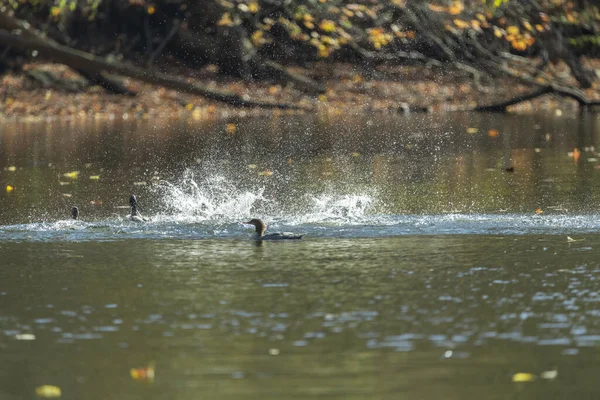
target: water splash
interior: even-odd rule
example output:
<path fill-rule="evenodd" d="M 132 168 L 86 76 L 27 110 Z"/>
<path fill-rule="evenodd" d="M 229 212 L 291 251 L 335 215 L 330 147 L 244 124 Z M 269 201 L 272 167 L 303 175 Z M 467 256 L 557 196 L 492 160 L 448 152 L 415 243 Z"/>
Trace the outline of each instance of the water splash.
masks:
<path fill-rule="evenodd" d="M 265 200 L 263 194 L 264 188 L 258 188 L 254 190 L 247 190 L 241 189 L 222 176 L 212 175 L 201 180 L 196 179 L 192 170 L 185 170 L 181 180 L 175 183 L 163 181 L 156 187 L 162 204 L 163 212 L 153 219 L 160 221 L 174 221 L 192 223 L 211 221 L 218 221 L 222 223 L 227 223 L 238 221 L 251 215 L 253 210 L 258 207 L 260 202 Z"/>
<path fill-rule="evenodd" d="M 365 194 L 328 194 L 309 195 L 309 204 L 308 211 L 304 214 L 297 216 L 298 223 L 308 223 L 306 224 L 322 223 L 339 225 L 350 224 L 360 224 L 367 223 L 370 219 L 368 213 L 372 209 L 376 202 L 374 198 Z"/>

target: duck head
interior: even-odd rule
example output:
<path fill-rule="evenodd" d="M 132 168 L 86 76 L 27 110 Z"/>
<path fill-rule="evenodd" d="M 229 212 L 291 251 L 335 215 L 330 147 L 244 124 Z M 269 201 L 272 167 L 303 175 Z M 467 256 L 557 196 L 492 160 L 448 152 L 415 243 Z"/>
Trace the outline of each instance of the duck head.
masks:
<path fill-rule="evenodd" d="M 74 206 L 72 208 L 72 218 L 76 220 L 77 218 L 78 220 L 79 212 L 78 207 Z"/>
<path fill-rule="evenodd" d="M 267 227 L 265 223 L 261 220 L 256 218 L 254 218 L 249 221 L 244 223 L 251 225 L 254 225 L 256 233 L 260 236 L 263 236 L 265 231 Z"/>

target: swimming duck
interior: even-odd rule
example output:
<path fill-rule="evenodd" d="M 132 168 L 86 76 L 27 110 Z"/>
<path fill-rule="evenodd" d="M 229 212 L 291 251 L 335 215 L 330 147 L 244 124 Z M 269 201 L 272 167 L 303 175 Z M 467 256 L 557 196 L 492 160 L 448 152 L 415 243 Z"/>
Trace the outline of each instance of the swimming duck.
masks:
<path fill-rule="evenodd" d="M 77 220 L 79 215 L 79 212 L 78 207 L 74 206 L 72 208 L 72 218 L 75 220 Z"/>
<path fill-rule="evenodd" d="M 131 209 L 131 213 L 129 217 L 130 220 L 136 222 L 146 222 L 147 220 L 146 218 L 142 217 L 140 213 L 137 210 L 137 200 L 136 196 L 132 194 L 129 201 L 130 203 Z"/>
<path fill-rule="evenodd" d="M 304 235 L 287 232 L 265 234 L 267 226 L 261 219 L 254 218 L 244 224 L 254 225 L 255 229 L 255 232 L 252 239 L 259 240 L 280 240 L 297 239 L 301 239 Z"/>

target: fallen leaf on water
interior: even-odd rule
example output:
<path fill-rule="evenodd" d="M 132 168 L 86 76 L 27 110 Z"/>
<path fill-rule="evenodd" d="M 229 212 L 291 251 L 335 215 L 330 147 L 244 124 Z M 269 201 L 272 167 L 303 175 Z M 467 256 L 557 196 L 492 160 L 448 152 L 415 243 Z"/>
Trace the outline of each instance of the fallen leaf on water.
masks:
<path fill-rule="evenodd" d="M 257 167 L 257 165 L 255 164 L 249 164 L 248 167 L 248 169 L 256 169 Z"/>
<path fill-rule="evenodd" d="M 15 336 L 16 340 L 30 341 L 35 339 L 36 338 L 34 334 L 18 334 Z"/>
<path fill-rule="evenodd" d="M 16 166 L 10 166 L 6 169 L 11 172 L 15 172 L 17 170 Z"/>
<path fill-rule="evenodd" d="M 578 148 L 574 148 L 573 152 L 569 152 L 569 156 L 573 158 L 576 163 L 579 159 L 581 154 Z"/>
<path fill-rule="evenodd" d="M 80 172 L 78 171 L 72 171 L 70 172 L 64 173 L 63 176 L 68 178 L 71 179 L 77 179 L 79 175 Z"/>
<path fill-rule="evenodd" d="M 279 355 L 280 354 L 280 350 L 276 348 L 270 348 L 269 350 L 269 354 L 273 356 Z"/>
<path fill-rule="evenodd" d="M 56 398 L 61 396 L 61 390 L 59 387 L 51 385 L 43 385 L 41 386 L 40 386 L 35 389 L 36 393 L 37 396 L 47 398 Z"/>
<path fill-rule="evenodd" d="M 489 137 L 494 138 L 498 136 L 499 135 L 499 131 L 495 129 L 492 129 L 488 131 L 488 133 Z"/>
<path fill-rule="evenodd" d="M 357 152 L 353 152 L 355 153 L 352 153 L 352 157 L 359 157 L 360 155 L 361 154 Z"/>
<path fill-rule="evenodd" d="M 547 371 L 543 371 L 540 375 L 540 378 L 548 380 L 552 380 L 556 378 L 558 375 L 558 371 L 556 370 L 551 370 Z"/>
<path fill-rule="evenodd" d="M 470 127 L 466 129 L 466 132 L 469 134 L 476 134 L 478 132 L 478 128 L 472 127 Z"/>
<path fill-rule="evenodd" d="M 100 178 L 100 176 L 98 175 L 93 175 L 88 177 L 90 178 L 88 179 L 93 180 L 99 180 Z"/>
<path fill-rule="evenodd" d="M 64 197 L 68 197 L 68 198 L 72 197 L 72 194 L 68 193 L 63 193 L 62 196 Z"/>
<path fill-rule="evenodd" d="M 574 239 L 568 236 L 567 237 L 567 242 L 571 243 L 572 242 L 577 242 L 585 240 L 585 238 L 581 239 Z"/>
<path fill-rule="evenodd" d="M 152 383 L 155 377 L 155 368 L 154 363 L 150 363 L 148 366 L 140 368 L 130 368 L 130 375 L 133 380 L 142 381 Z"/>
<path fill-rule="evenodd" d="M 512 380 L 514 382 L 530 382 L 534 380 L 535 378 L 533 374 L 529 373 L 517 373 L 513 375 Z"/>
<path fill-rule="evenodd" d="M 535 210 L 536 214 L 540 214 L 543 213 L 543 210 L 539 208 Z"/>
<path fill-rule="evenodd" d="M 143 181 L 140 181 L 132 183 L 135 185 L 133 186 L 146 186 L 147 184 L 147 182 Z"/>
<path fill-rule="evenodd" d="M 226 129 L 227 133 L 232 134 L 236 132 L 237 130 L 237 125 L 234 123 L 229 123 L 227 124 L 226 125 Z"/>
<path fill-rule="evenodd" d="M 273 175 L 273 172 L 270 170 L 264 170 L 266 171 L 262 171 L 257 174 L 260 176 L 266 176 L 268 177 Z"/>
<path fill-rule="evenodd" d="M 9 193 L 13 192 L 14 191 L 14 187 L 10 185 L 7 185 L 6 188 L 6 192 Z"/>

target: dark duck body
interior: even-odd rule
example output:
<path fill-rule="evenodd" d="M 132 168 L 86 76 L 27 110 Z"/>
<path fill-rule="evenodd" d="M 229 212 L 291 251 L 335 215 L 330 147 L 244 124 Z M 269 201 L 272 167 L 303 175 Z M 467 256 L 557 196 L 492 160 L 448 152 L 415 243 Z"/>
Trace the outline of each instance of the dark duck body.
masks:
<path fill-rule="evenodd" d="M 252 238 L 256 240 L 270 240 L 274 241 L 281 240 L 297 240 L 302 238 L 304 236 L 302 234 L 298 234 L 287 232 L 273 233 L 265 234 L 267 226 L 262 220 L 256 218 L 251 220 L 245 223 L 255 227 L 255 232 Z"/>
<path fill-rule="evenodd" d="M 78 207 L 74 206 L 72 208 L 72 218 L 75 220 L 77 220 L 79 216 L 79 212 Z"/>
<path fill-rule="evenodd" d="M 137 199 L 135 195 L 131 195 L 129 200 L 131 208 L 131 213 L 128 218 L 132 221 L 137 222 L 145 222 L 148 220 L 147 219 L 141 216 L 137 209 Z"/>

